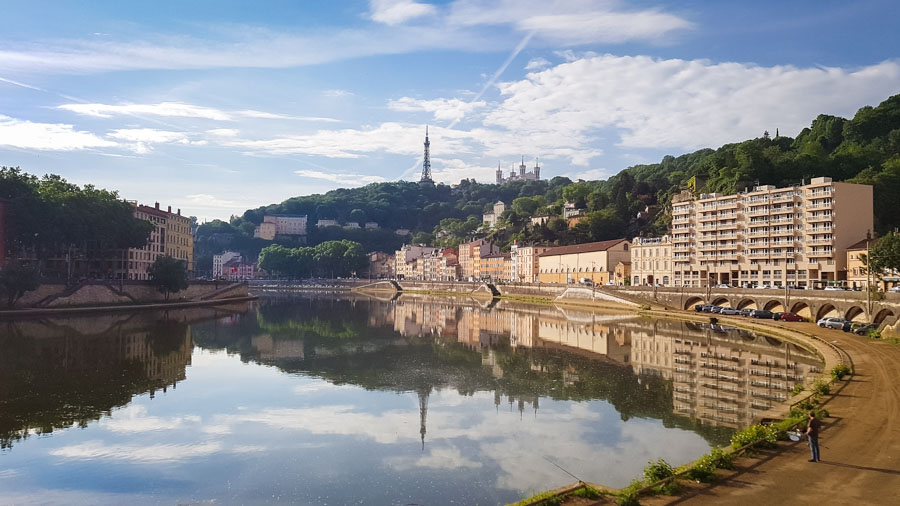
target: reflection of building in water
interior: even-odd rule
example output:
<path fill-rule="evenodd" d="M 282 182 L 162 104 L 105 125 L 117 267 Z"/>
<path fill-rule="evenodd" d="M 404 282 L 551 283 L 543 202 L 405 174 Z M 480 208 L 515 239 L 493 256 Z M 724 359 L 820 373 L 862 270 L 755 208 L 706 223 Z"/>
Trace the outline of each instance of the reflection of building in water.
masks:
<path fill-rule="evenodd" d="M 282 339 L 276 340 L 269 334 L 252 336 L 251 343 L 259 354 L 259 358 L 264 361 L 269 360 L 294 359 L 304 359 L 304 341 L 300 339 Z"/>
<path fill-rule="evenodd" d="M 814 353 L 793 344 L 744 331 L 728 330 L 721 327 L 700 327 L 680 322 L 643 320 L 622 324 L 630 329 L 632 340 L 632 367 L 640 374 L 656 374 L 673 380 L 675 412 L 719 425 L 744 427 L 777 404 L 790 399 L 794 385 L 801 383 L 811 374 L 819 373 L 820 360 Z"/>

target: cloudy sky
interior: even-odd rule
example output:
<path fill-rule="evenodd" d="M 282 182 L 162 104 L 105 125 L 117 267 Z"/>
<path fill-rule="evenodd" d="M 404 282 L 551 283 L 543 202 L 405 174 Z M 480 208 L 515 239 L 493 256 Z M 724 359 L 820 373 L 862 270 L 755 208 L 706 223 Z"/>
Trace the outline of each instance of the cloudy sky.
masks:
<path fill-rule="evenodd" d="M 602 179 L 628 166 L 761 135 L 764 130 L 794 136 L 819 113 L 851 116 L 861 105 L 873 105 L 900 91 L 900 4 L 894 0 L 830 1 L 774 1 L 460 0 L 440 1 L 384 0 L 324 2 L 187 1 L 3 2 L 4 31 L 0 34 L 0 165 L 17 166 L 35 174 L 58 173 L 71 180 L 119 190 L 124 198 L 172 206 L 205 219 L 227 216 L 289 197 L 379 181 L 419 179 L 424 125 L 430 125 L 434 179 L 452 183 L 469 176 L 490 183 L 499 162 L 507 171 L 516 160 L 540 158 L 544 175 Z"/>

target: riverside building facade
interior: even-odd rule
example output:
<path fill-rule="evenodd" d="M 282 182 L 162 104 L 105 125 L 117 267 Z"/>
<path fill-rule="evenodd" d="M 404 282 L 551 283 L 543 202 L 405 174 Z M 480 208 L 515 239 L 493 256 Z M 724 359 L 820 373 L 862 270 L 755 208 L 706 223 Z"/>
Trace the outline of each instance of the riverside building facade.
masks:
<path fill-rule="evenodd" d="M 635 237 L 631 244 L 631 286 L 649 286 L 660 285 L 666 287 L 674 286 L 674 264 L 672 260 L 672 242 L 670 236 L 666 235 L 661 237 Z"/>
<path fill-rule="evenodd" d="M 722 284 L 737 286 L 789 286 L 820 287 L 830 284 L 839 284 L 846 279 L 846 250 L 866 237 L 867 233 L 873 230 L 873 197 L 872 186 L 834 182 L 828 177 L 818 177 L 806 184 L 782 188 L 759 186 L 740 194 L 702 194 L 697 199 L 687 191 L 673 198 L 671 235 L 675 286 L 704 286 Z"/>

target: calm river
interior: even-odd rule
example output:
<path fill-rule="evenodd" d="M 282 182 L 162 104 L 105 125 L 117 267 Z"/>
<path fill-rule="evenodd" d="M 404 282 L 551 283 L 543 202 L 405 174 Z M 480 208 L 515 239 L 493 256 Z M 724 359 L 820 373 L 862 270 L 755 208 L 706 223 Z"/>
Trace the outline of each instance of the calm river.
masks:
<path fill-rule="evenodd" d="M 501 504 L 575 481 L 563 469 L 584 480 L 619 487 L 638 477 L 649 459 L 664 458 L 674 465 L 692 461 L 715 445 L 726 445 L 732 432 L 790 395 L 794 385 L 823 366 L 814 354 L 794 345 L 736 329 L 551 307 L 406 296 L 394 300 L 348 295 L 263 293 L 259 302 L 227 307 L 0 323 L 0 504 L 105 504 L 282 503 L 301 504 Z"/>

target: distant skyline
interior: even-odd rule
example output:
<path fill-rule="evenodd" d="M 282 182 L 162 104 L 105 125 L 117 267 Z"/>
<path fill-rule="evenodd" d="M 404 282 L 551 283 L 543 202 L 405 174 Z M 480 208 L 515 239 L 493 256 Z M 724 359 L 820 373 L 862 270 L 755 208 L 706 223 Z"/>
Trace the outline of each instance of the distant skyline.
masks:
<path fill-rule="evenodd" d="M 876 104 L 900 91 L 900 5 L 894 0 L 781 2 L 456 0 L 451 1 L 376 0 L 336 2 L 163 1 L 142 3 L 108 1 L 11 3 L 4 6 L 4 30 L 0 37 L 0 165 L 17 166 L 33 174 L 57 173 L 73 182 L 118 190 L 123 198 L 180 209 L 203 220 L 222 218 L 291 197 L 381 181 L 419 180 L 425 129 L 429 125 L 433 178 L 452 184 L 466 177 L 492 184 L 498 161 L 506 172 L 524 156 L 529 167 L 540 157 L 543 177 L 604 179 L 633 164 L 760 136 L 766 130 L 794 137 L 820 113 L 851 117 L 860 106 Z"/>

